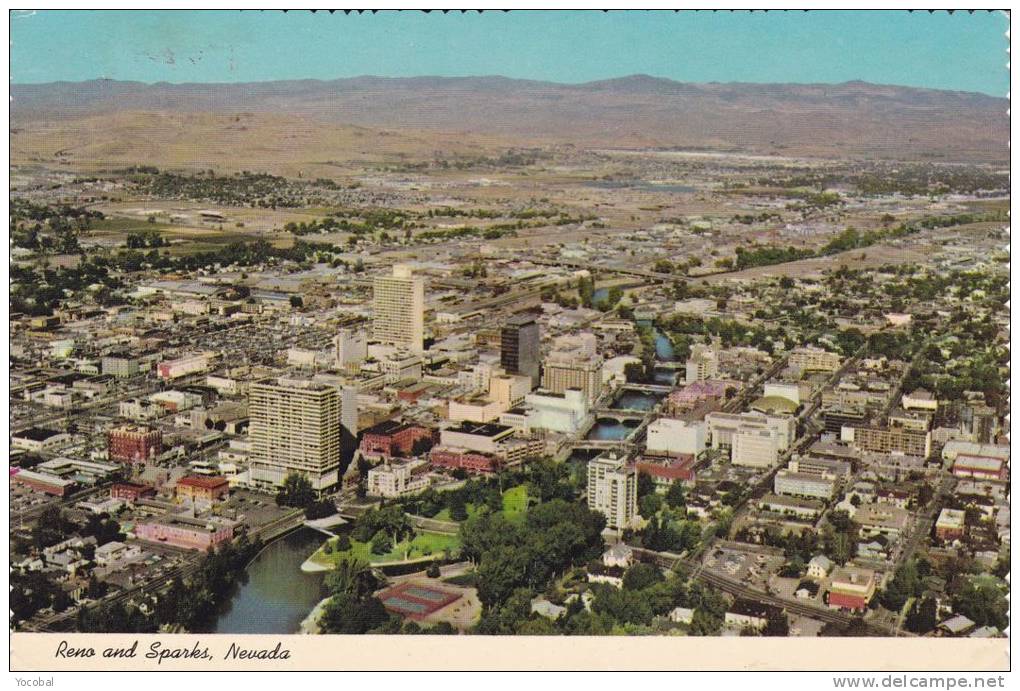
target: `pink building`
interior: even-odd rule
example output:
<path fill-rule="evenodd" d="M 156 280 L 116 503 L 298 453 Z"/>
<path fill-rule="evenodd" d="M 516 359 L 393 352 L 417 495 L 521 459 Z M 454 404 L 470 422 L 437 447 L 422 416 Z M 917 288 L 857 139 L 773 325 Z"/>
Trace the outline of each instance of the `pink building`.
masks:
<path fill-rule="evenodd" d="M 706 403 L 724 400 L 727 389 L 738 390 L 740 385 L 734 382 L 722 380 L 699 380 L 671 393 L 667 401 L 667 408 L 675 414 L 693 410 Z"/>
<path fill-rule="evenodd" d="M 134 530 L 136 537 L 143 540 L 166 543 L 181 548 L 204 551 L 211 547 L 215 547 L 232 539 L 234 523 L 216 518 L 196 519 L 180 516 L 172 516 L 155 521 L 137 524 Z"/>

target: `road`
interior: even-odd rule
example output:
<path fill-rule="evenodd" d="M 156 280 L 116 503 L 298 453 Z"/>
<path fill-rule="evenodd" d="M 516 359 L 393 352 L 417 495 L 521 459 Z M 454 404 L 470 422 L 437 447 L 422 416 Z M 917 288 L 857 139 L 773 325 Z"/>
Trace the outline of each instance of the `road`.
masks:
<path fill-rule="evenodd" d="M 676 555 L 634 547 L 634 553 L 639 559 L 651 561 L 662 568 L 674 569 L 679 564 L 691 569 L 691 577 L 738 597 L 782 608 L 791 613 L 812 618 L 828 623 L 848 625 L 862 618 L 841 611 L 799 601 L 779 597 L 750 587 L 740 582 L 704 568 L 702 564 Z M 894 627 L 878 621 L 866 621 L 866 625 L 873 630 L 888 635 L 896 635 Z"/>

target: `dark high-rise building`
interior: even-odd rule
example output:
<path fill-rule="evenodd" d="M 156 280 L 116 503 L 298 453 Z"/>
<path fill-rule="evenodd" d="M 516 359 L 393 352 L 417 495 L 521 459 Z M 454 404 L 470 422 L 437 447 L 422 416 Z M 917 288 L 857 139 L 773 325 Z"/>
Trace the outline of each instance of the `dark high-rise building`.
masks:
<path fill-rule="evenodd" d="M 541 355 L 539 326 L 535 319 L 535 315 L 530 313 L 519 313 L 511 316 L 501 330 L 501 366 L 509 373 L 526 375 L 531 377 L 533 387 L 539 385 Z"/>

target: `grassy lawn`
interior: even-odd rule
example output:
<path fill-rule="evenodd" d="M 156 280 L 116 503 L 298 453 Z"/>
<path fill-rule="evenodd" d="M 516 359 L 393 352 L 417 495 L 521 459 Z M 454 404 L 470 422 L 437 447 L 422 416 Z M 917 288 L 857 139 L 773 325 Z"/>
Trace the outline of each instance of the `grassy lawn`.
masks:
<path fill-rule="evenodd" d="M 451 517 L 449 508 L 445 508 L 431 518 L 438 521 L 457 522 Z M 480 508 L 471 503 L 467 503 L 466 507 L 468 518 L 475 516 L 479 512 Z"/>
<path fill-rule="evenodd" d="M 370 544 L 351 540 L 351 550 L 343 552 L 333 551 L 327 555 L 321 547 L 309 559 L 323 565 L 334 565 L 342 556 L 353 556 L 368 563 L 378 564 L 417 559 L 429 556 L 440 556 L 447 548 L 453 554 L 460 546 L 459 536 L 428 532 L 418 532 L 410 541 L 404 540 L 387 553 L 381 555 L 371 553 Z M 330 538 L 328 542 L 335 547 L 337 538 Z"/>
<path fill-rule="evenodd" d="M 528 499 L 527 486 L 523 484 L 510 489 L 503 493 L 503 515 L 510 521 L 516 522 L 524 520 L 528 505 Z"/>
<path fill-rule="evenodd" d="M 516 522 L 524 520 L 528 505 L 527 487 L 523 484 L 503 492 L 502 501 L 502 513 L 508 520 Z M 451 518 L 449 508 L 444 508 L 432 518 L 439 521 L 456 522 Z M 466 504 L 468 519 L 479 513 L 480 508 L 471 503 Z"/>

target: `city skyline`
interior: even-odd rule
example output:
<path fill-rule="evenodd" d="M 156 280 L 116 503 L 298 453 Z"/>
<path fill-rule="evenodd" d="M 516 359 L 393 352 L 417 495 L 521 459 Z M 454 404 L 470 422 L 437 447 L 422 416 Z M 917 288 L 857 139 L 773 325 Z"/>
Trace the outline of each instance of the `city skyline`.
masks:
<path fill-rule="evenodd" d="M 512 653 L 517 667 L 620 669 L 663 666 L 701 669 L 724 648 L 720 669 L 915 669 L 1008 664 L 1011 524 L 1010 104 L 999 95 L 1002 15 L 975 13 L 317 13 L 15 13 L 10 97 L 9 620 L 17 665 L 48 669 L 30 643 L 78 634 L 120 634 L 137 647 L 166 646 L 167 655 L 59 662 L 156 670 L 260 666 L 457 668 L 500 663 L 493 650 Z M 962 92 L 860 83 L 776 84 L 767 80 L 849 78 L 979 90 Z M 19 82 L 96 72 L 170 82 Z M 335 74 L 492 74 L 512 77 L 316 79 Z M 351 635 L 366 635 L 353 658 L 336 652 Z M 757 81 L 683 84 L 652 76 Z"/>

